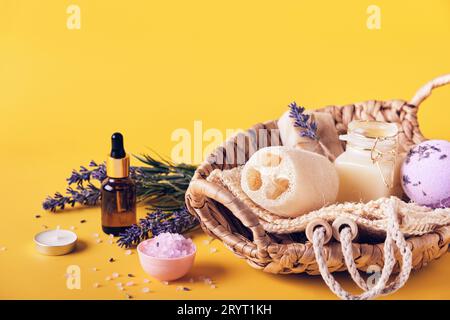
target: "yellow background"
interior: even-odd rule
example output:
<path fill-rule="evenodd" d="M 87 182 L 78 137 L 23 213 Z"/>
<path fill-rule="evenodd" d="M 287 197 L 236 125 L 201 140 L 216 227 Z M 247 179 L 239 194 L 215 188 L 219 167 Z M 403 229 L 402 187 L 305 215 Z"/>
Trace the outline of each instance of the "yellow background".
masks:
<path fill-rule="evenodd" d="M 137 285 L 127 290 L 137 298 L 159 299 L 164 298 L 285 298 L 289 299 L 334 298 L 320 278 L 308 276 L 275 276 L 255 270 L 234 256 L 217 241 L 208 246 L 201 243 L 206 238 L 200 231 L 193 235 L 199 249 L 193 276 L 210 276 L 217 284 L 217 290 L 202 284 L 181 282 L 166 287 L 156 282 L 148 286 L 155 292 L 147 294 L 140 293 L 144 276 L 135 253 L 127 257 L 122 250 L 106 242 L 96 245 L 92 233 L 101 233 L 98 209 L 74 210 L 53 214 L 42 212 L 40 204 L 45 195 L 65 188 L 64 180 L 72 169 L 93 159 L 101 162 L 107 154 L 110 134 L 118 129 L 125 134 L 127 150 L 134 153 L 146 152 L 148 147 L 169 156 L 174 143 L 169 137 L 176 128 L 193 129 L 193 120 L 202 120 L 204 129 L 246 128 L 257 122 L 278 117 L 292 100 L 311 108 L 375 99 L 410 98 L 421 85 L 436 76 L 450 72 L 450 0 L 392 1 L 383 0 L 329 1 L 109 1 L 102 0 L 44 1 L 0 0 L 0 158 L 1 182 L 0 245 L 8 249 L 0 252 L 0 298 L 123 299 L 124 295 L 103 278 L 114 272 L 135 274 Z M 390 298 L 450 298 L 450 257 L 446 256 L 419 272 L 414 272 L 406 286 Z M 73 225 L 83 244 L 81 250 L 63 257 L 46 257 L 34 252 L 32 238 L 43 226 L 68 228 Z M 450 139 L 450 87 L 436 91 L 422 106 L 419 115 L 422 130 L 427 137 Z M 65 270 L 71 264 L 80 265 L 82 272 L 82 290 L 68 290 L 65 285 Z M 73 2 L 81 7 L 81 30 L 68 30 L 66 8 Z M 370 30 L 366 28 L 367 8 L 371 3 L 381 7 L 381 30 Z M 338 276 L 347 288 L 353 288 L 346 274 Z M 189 285 L 191 292 L 176 292 L 178 284 Z M 96 280 L 103 285 L 97 289 L 91 287 Z M 218 248 L 218 253 L 209 254 L 210 247 Z M 107 263 L 109 257 L 116 257 L 117 263 Z"/>

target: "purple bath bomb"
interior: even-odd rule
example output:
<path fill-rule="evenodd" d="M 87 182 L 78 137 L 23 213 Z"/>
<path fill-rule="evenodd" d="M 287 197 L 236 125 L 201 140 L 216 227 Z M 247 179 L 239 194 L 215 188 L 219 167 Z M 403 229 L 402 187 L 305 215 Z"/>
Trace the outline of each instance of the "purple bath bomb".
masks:
<path fill-rule="evenodd" d="M 419 144 L 410 150 L 406 157 L 401 169 L 402 185 L 405 192 L 409 198 L 418 204 L 434 208 L 450 207 L 450 142 L 443 140 L 429 140 Z"/>

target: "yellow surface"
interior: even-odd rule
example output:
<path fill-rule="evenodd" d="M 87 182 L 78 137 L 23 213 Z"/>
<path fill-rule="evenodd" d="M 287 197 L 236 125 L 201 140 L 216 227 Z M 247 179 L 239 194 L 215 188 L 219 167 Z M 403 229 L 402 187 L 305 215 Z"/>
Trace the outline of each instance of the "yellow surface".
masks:
<path fill-rule="evenodd" d="M 199 249 L 193 275 L 211 277 L 217 284 L 216 290 L 200 283 L 179 282 L 190 287 L 190 292 L 176 292 L 177 283 L 166 286 L 153 281 L 149 286 L 155 292 L 147 294 L 140 293 L 144 276 L 135 253 L 129 256 L 102 236 L 104 243 L 96 244 L 92 234 L 101 233 L 99 209 L 74 210 L 53 214 L 42 212 L 39 204 L 46 195 L 65 188 L 64 180 L 72 169 L 93 159 L 101 162 L 107 153 L 110 133 L 118 129 L 125 134 L 127 150 L 134 153 L 145 152 L 148 146 L 169 156 L 172 148 L 171 133 L 178 128 L 193 130 L 193 120 L 203 120 L 203 129 L 246 128 L 257 122 L 278 117 L 292 100 L 311 108 L 371 99 L 410 98 L 421 85 L 436 76 L 450 72 L 450 0 L 414 1 L 198 1 L 34 1 L 2 0 L 0 6 L 0 142 L 1 193 L 0 247 L 6 247 L 6 251 L 0 251 L 0 298 L 123 299 L 125 295 L 103 278 L 115 271 L 122 275 L 119 281 L 126 282 L 124 275 L 134 273 L 137 285 L 126 290 L 137 298 L 159 299 L 170 298 L 284 298 L 289 299 L 334 298 L 320 278 L 308 276 L 275 276 L 255 270 L 234 256 L 217 241 L 207 246 L 201 242 L 206 238 L 200 231 L 193 235 Z M 388 298 L 395 299 L 422 298 L 450 298 L 450 256 L 446 256 L 419 272 L 414 272 L 406 287 Z M 82 242 L 81 250 L 67 256 L 49 257 L 39 255 L 33 248 L 32 236 L 44 226 L 75 227 Z M 449 139 L 450 87 L 435 91 L 420 111 L 421 128 L 427 137 Z M 66 8 L 73 2 L 81 7 L 81 30 L 66 29 Z M 69 264 L 81 267 L 81 290 L 67 290 L 65 272 Z M 366 8 L 375 2 L 381 9 L 381 30 L 368 30 Z M 348 289 L 353 287 L 344 273 L 338 277 Z M 94 281 L 101 283 L 101 288 L 93 288 Z M 211 246 L 219 250 L 213 254 L 209 252 Z M 118 260 L 108 264 L 110 256 Z"/>

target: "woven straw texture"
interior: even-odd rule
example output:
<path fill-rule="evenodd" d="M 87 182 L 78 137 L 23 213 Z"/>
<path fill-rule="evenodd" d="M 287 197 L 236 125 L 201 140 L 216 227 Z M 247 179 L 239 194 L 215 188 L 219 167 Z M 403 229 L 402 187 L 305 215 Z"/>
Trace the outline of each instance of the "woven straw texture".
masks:
<path fill-rule="evenodd" d="M 378 266 L 383 267 L 386 256 L 386 223 L 368 218 L 366 222 L 356 221 L 362 212 L 376 216 L 384 209 L 383 202 L 389 203 L 390 199 L 382 199 L 369 204 L 354 203 L 346 204 L 345 210 L 334 205 L 309 214 L 315 218 L 324 218 L 330 222 L 343 211 L 356 222 L 359 227 L 367 225 L 367 232 L 360 230 L 360 236 L 354 240 L 347 249 L 354 261 L 350 262 L 343 252 L 344 246 L 333 238 L 330 242 L 320 239 L 321 233 L 313 234 L 319 245 L 323 244 L 323 252 L 313 245 L 312 237 L 307 237 L 304 232 L 309 222 L 315 221 L 303 218 L 295 222 L 278 219 L 249 202 L 245 197 L 230 191 L 230 187 L 216 169 L 225 170 L 239 167 L 261 146 L 281 145 L 280 138 L 276 137 L 277 121 L 269 121 L 254 126 L 244 133 L 240 133 L 215 150 L 197 170 L 186 194 L 186 203 L 189 210 L 199 218 L 203 230 L 213 237 L 219 239 L 238 256 L 247 260 L 250 265 L 267 272 L 284 274 L 295 273 L 322 274 L 326 282 L 335 293 L 343 298 L 350 297 L 333 290 L 333 283 L 328 283 L 326 268 L 331 272 L 349 269 L 353 278 L 356 269 L 366 271 L 369 266 Z M 319 110 L 332 114 L 338 134 L 344 134 L 351 120 L 375 120 L 396 123 L 400 132 L 398 137 L 399 145 L 406 151 L 415 145 L 425 140 L 420 131 L 417 116 L 418 107 L 431 93 L 434 88 L 450 83 L 450 75 L 445 75 L 430 82 L 420 89 L 410 102 L 401 100 L 379 101 L 372 100 L 343 106 L 329 106 Z M 414 216 L 419 216 L 433 211 L 428 209 L 396 199 L 398 215 L 401 221 L 410 215 L 412 221 L 408 227 L 398 227 L 406 237 L 405 248 L 393 247 L 393 270 L 398 273 L 402 268 L 402 256 L 398 251 L 411 252 L 410 262 L 412 269 L 419 269 L 447 252 L 450 241 L 449 209 L 435 210 L 425 223 L 414 220 Z M 330 232 L 325 227 L 323 236 Z M 382 294 L 381 288 L 377 294 Z M 322 212 L 329 212 L 328 216 Z"/>

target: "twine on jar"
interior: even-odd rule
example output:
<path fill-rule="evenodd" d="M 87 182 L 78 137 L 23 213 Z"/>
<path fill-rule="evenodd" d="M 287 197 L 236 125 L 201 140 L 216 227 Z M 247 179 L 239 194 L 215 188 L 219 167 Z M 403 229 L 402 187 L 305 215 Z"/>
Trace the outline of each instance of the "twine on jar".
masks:
<path fill-rule="evenodd" d="M 394 187 L 395 166 L 396 162 L 397 152 L 397 139 L 398 133 L 394 136 L 388 137 L 378 137 L 376 138 L 373 146 L 370 150 L 370 154 L 372 162 L 376 165 L 385 186 L 390 189 Z M 395 147 L 387 152 L 384 152 L 378 149 L 377 148 L 377 143 L 385 141 L 393 138 L 396 140 L 395 143 Z M 391 163 L 391 167 L 389 180 L 388 182 L 381 168 L 380 164 L 380 160 L 386 163 Z M 382 158 L 389 155 L 389 159 L 384 159 Z"/>

